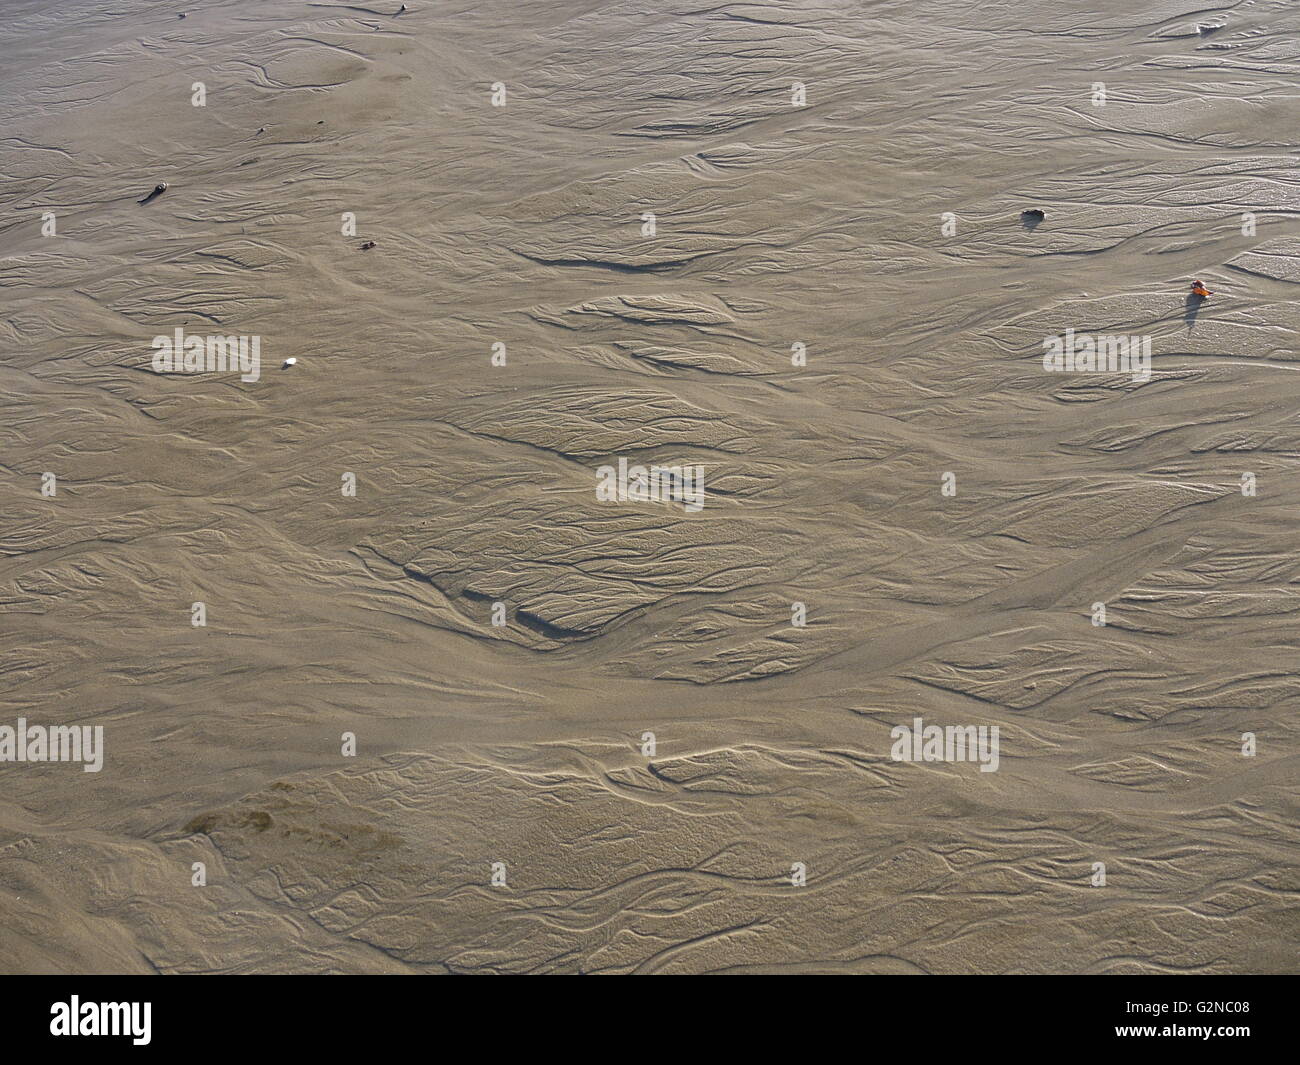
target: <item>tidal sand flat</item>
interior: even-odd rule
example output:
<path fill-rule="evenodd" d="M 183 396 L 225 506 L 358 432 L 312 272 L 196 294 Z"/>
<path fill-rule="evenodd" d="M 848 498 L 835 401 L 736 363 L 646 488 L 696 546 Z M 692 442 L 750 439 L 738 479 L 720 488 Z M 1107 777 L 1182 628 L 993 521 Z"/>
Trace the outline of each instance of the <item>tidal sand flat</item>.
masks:
<path fill-rule="evenodd" d="M 1296 972 L 1300 715 L 1300 169 L 1300 9 L 1280 2 L 907 0 L 710 4 L 649 0 L 383 2 L 6 0 L 0 80 L 0 971 L 19 973 L 588 973 L 1171 974 Z"/>

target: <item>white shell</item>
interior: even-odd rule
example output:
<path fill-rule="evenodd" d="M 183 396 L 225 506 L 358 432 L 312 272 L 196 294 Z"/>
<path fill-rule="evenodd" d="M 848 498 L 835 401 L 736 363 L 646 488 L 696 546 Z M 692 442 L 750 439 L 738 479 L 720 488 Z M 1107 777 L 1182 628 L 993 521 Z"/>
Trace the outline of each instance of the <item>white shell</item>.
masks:
<path fill-rule="evenodd" d="M 297 361 L 296 357 L 290 357 L 285 359 L 282 365 L 282 368 L 287 368 L 295 365 Z"/>

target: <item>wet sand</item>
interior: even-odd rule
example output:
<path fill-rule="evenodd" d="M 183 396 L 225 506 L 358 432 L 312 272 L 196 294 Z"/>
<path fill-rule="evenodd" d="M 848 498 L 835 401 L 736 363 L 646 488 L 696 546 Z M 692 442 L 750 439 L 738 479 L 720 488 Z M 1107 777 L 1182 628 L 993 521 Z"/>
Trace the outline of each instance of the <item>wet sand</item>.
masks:
<path fill-rule="evenodd" d="M 557 2 L 375 3 L 8 4 L 0 71 L 1 725 L 103 725 L 104 766 L 0 762 L 0 972 L 507 972 L 1234 973 L 1296 972 L 1300 432 L 1297 11 L 1281 4 L 852 2 L 834 5 Z M 1069 331 L 1149 339 L 1150 374 L 1046 372 L 1043 342 Z M 619 463 L 701 467 L 705 506 L 597 498 L 597 469 Z M 158 372 L 153 338 L 184 335 L 258 337 L 258 375 Z M 924 723 L 1000 729 L 999 763 L 894 760 L 891 728 Z"/>

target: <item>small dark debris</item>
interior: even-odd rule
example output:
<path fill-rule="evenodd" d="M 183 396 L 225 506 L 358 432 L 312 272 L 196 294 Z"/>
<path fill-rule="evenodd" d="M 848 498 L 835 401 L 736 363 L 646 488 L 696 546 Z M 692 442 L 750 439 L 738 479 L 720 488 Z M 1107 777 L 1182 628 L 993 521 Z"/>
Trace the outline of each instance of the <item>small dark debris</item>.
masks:
<path fill-rule="evenodd" d="M 360 250 L 370 250 L 376 246 L 376 241 L 366 241 L 360 246 Z"/>
<path fill-rule="evenodd" d="M 1021 218 L 1033 222 L 1041 222 L 1045 217 L 1045 213 L 1042 209 L 1032 208 L 1021 211 Z"/>

